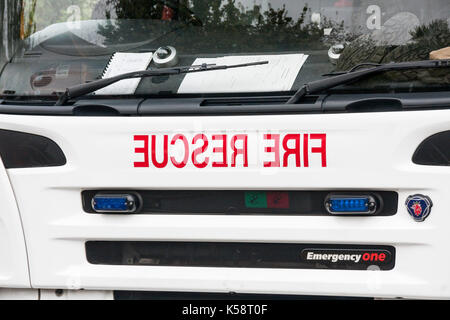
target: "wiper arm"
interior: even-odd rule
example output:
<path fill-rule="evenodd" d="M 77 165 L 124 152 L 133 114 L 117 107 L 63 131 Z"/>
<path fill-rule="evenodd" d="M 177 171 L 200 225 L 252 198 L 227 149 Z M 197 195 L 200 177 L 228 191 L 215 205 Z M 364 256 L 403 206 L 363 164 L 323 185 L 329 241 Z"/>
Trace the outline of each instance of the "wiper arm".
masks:
<path fill-rule="evenodd" d="M 324 79 L 308 83 L 295 93 L 293 97 L 288 100 L 287 104 L 295 104 L 301 101 L 307 94 L 313 94 L 328 90 L 369 76 L 387 71 L 400 70 L 425 69 L 432 68 L 446 68 L 450 67 L 450 60 L 426 60 L 424 61 L 408 62 L 396 63 L 392 63 L 376 66 L 372 68 L 349 72 L 347 73 L 338 75 L 331 78 Z"/>
<path fill-rule="evenodd" d="M 373 63 L 361 63 L 352 67 L 350 70 L 346 71 L 342 71 L 329 73 L 322 75 L 324 77 L 331 76 L 329 77 L 334 76 L 346 74 L 354 72 L 363 67 L 377 67 L 382 65 L 383 64 Z"/>
<path fill-rule="evenodd" d="M 232 65 L 216 65 L 206 64 L 194 66 L 185 66 L 160 69 L 153 69 L 141 71 L 122 74 L 114 77 L 97 80 L 88 83 L 82 84 L 67 88 L 64 94 L 61 95 L 55 105 L 57 106 L 61 106 L 67 103 L 70 99 L 74 99 L 94 92 L 124 79 L 142 78 L 158 76 L 168 76 L 182 74 L 220 70 L 253 66 L 269 64 L 268 60 L 259 62 L 255 62 Z"/>

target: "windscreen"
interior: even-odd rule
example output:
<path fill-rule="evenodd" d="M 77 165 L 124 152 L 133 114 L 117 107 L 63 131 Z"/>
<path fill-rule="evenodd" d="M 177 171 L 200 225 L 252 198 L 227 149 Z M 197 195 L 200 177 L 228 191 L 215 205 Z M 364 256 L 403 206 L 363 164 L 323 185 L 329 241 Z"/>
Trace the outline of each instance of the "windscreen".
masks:
<path fill-rule="evenodd" d="M 226 64 L 269 61 L 268 65 L 198 74 L 155 77 L 120 83 L 113 89 L 95 93 L 113 95 L 164 95 L 228 93 L 294 92 L 305 83 L 323 78 L 327 75 L 382 63 L 427 60 L 436 58 L 450 46 L 450 1 L 446 0 L 177 0 L 170 1 L 150 0 L 5 0 L 0 3 L 1 38 L 0 63 L 1 68 L 0 93 L 4 95 L 28 96 L 57 95 L 68 87 L 122 72 L 201 64 Z M 377 90 L 438 88 L 449 87 L 450 77 L 448 69 L 394 72 L 384 74 L 376 80 L 362 81 L 349 86 L 356 90 Z"/>

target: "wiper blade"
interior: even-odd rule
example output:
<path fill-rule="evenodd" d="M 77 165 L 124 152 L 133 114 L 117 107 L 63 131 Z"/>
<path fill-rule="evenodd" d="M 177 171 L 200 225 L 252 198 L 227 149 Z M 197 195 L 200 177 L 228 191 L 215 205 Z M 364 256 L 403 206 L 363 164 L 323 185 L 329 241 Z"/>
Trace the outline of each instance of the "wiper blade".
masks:
<path fill-rule="evenodd" d="M 200 72 L 247 67 L 268 64 L 268 61 L 255 62 L 232 65 L 224 65 L 206 64 L 194 66 L 185 66 L 160 69 L 153 69 L 122 74 L 114 77 L 96 80 L 88 83 L 82 84 L 67 88 L 65 92 L 59 98 L 55 105 L 58 106 L 63 106 L 70 100 L 89 94 L 122 80 L 128 79 L 152 77 L 157 76 L 167 76 Z"/>
<path fill-rule="evenodd" d="M 316 81 L 306 84 L 299 90 L 295 93 L 293 97 L 288 100 L 287 104 L 295 104 L 301 101 L 306 95 L 318 93 L 324 91 L 359 80 L 366 77 L 387 71 L 437 68 L 446 68 L 450 67 L 450 60 L 426 60 L 424 61 L 407 62 L 397 63 L 392 63 L 376 66 L 372 68 L 360 70 L 361 71 L 354 71 L 354 68 L 349 72 L 329 78 Z"/>

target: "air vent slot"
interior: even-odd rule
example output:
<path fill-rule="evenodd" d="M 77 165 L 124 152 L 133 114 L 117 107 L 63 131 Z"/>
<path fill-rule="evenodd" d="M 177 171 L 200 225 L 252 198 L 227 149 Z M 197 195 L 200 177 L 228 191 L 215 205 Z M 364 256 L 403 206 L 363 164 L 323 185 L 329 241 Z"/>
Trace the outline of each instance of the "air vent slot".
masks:
<path fill-rule="evenodd" d="M 403 106 L 400 100 L 396 99 L 365 99 L 358 101 L 354 102 L 347 105 L 346 110 L 350 112 L 379 112 L 398 111 L 403 111 Z"/>
<path fill-rule="evenodd" d="M 38 52 L 28 51 L 24 53 L 24 58 L 40 58 L 38 57 L 42 56 L 42 52 Z"/>
<path fill-rule="evenodd" d="M 84 106 L 79 106 L 74 108 L 72 113 L 76 116 L 120 116 L 120 112 L 112 107 L 100 105 L 82 105 Z"/>
<path fill-rule="evenodd" d="M 223 106 L 238 106 L 261 105 L 280 105 L 284 104 L 288 101 L 289 97 L 257 97 L 255 98 L 226 98 L 206 99 L 201 102 L 200 106 L 204 107 Z M 313 104 L 317 101 L 318 97 L 309 97 L 301 102 L 304 104 Z"/>

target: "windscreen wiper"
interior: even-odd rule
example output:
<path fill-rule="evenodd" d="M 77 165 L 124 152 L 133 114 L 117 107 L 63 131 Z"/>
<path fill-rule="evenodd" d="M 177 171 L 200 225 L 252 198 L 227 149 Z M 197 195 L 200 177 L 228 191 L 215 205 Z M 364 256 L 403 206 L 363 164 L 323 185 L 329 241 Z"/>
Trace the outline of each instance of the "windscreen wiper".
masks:
<path fill-rule="evenodd" d="M 288 100 L 287 104 L 295 104 L 301 101 L 306 95 L 319 93 L 330 89 L 356 81 L 369 76 L 387 71 L 402 70 L 424 69 L 435 68 L 450 68 L 450 60 L 426 60 L 424 61 L 407 62 L 397 63 L 390 63 L 377 66 L 370 68 L 357 71 L 352 70 L 346 73 L 334 76 L 334 77 L 311 82 L 305 85 L 295 93 L 293 97 Z"/>
<path fill-rule="evenodd" d="M 70 100 L 89 94 L 122 80 L 128 79 L 152 77 L 157 76 L 168 76 L 182 74 L 211 71 L 254 66 L 268 64 L 268 61 L 262 61 L 256 62 L 232 65 L 224 65 L 206 64 L 194 66 L 185 66 L 160 69 L 153 69 L 122 74 L 114 77 L 96 80 L 88 83 L 82 84 L 67 88 L 65 92 L 59 98 L 55 105 L 58 106 L 63 106 Z"/>

